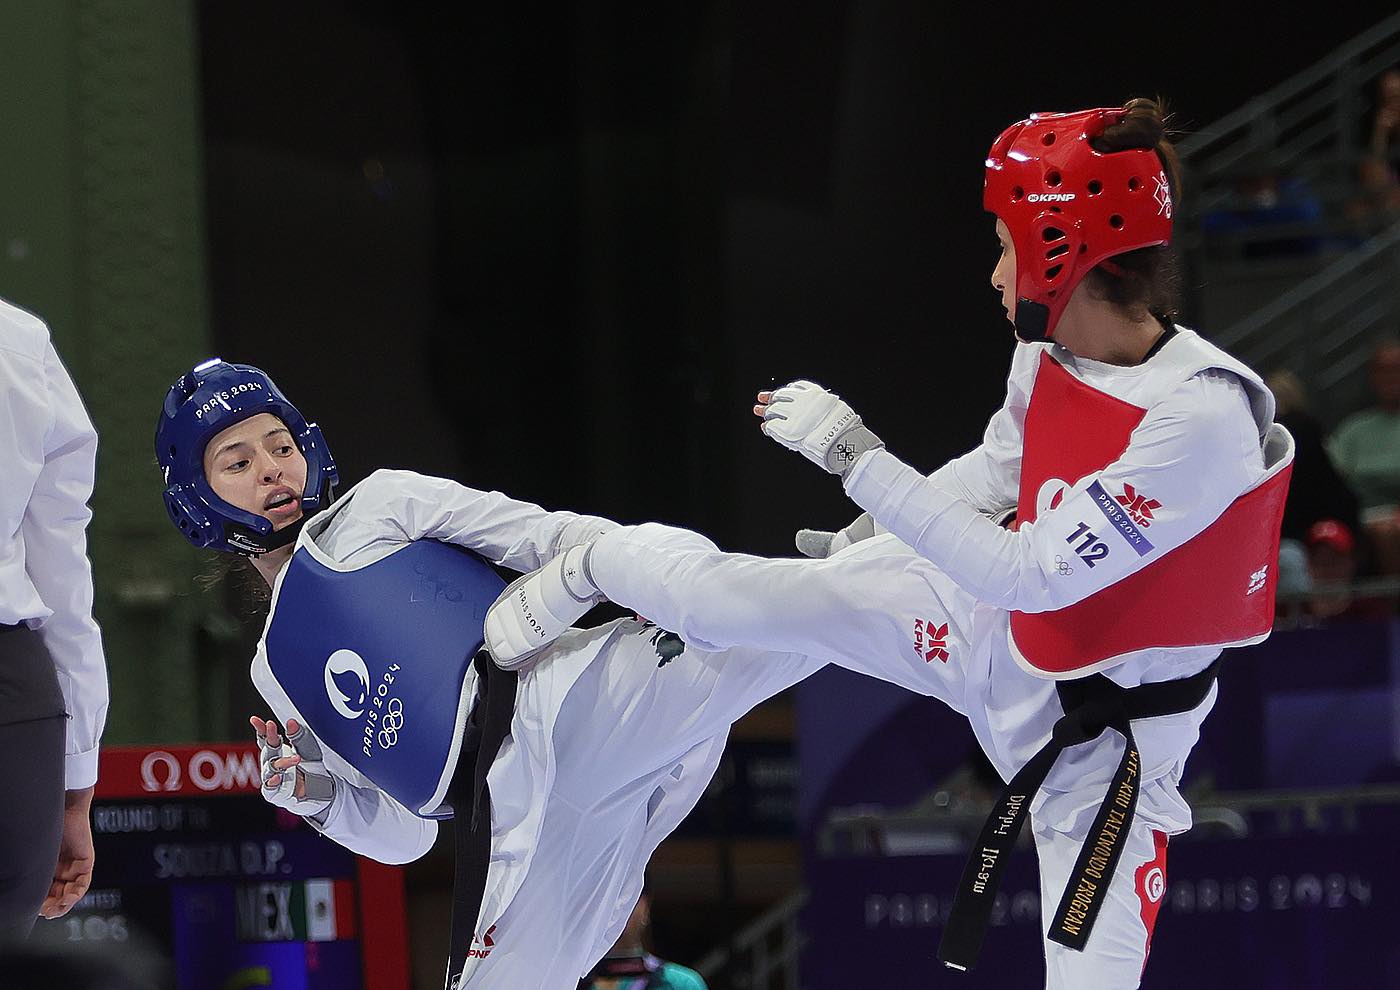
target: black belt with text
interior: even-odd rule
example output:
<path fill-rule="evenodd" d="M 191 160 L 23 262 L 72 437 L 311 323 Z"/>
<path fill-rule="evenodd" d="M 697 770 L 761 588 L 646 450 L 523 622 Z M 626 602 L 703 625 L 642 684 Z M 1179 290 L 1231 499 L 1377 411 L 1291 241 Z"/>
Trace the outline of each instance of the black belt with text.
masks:
<path fill-rule="evenodd" d="M 475 936 L 475 927 L 484 897 L 490 854 L 491 805 L 486 776 L 509 730 L 515 706 L 518 674 L 497 669 L 484 649 L 473 658 L 478 677 L 477 695 L 447 795 L 447 803 L 453 807 L 455 860 L 449 958 L 446 982 L 447 990 L 455 990 Z"/>
<path fill-rule="evenodd" d="M 1065 715 L 1054 724 L 1051 739 L 1014 776 L 1002 792 L 981 831 L 960 880 L 937 955 L 950 968 L 966 970 L 975 965 L 1005 865 L 1035 796 L 1064 748 L 1098 738 L 1108 727 L 1117 730 L 1126 740 L 1124 753 L 1072 872 L 1049 930 L 1048 938 L 1071 949 L 1082 951 L 1106 894 L 1127 837 L 1138 798 L 1140 762 L 1130 721 L 1191 711 L 1204 701 L 1218 672 L 1219 657 L 1208 668 L 1188 678 L 1125 689 L 1101 674 L 1056 684 Z"/>

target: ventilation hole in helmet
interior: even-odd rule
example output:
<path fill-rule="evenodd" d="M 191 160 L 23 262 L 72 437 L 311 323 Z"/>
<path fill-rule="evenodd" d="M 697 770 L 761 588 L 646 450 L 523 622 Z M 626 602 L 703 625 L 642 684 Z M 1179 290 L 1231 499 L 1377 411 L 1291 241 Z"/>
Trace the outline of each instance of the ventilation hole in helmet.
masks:
<path fill-rule="evenodd" d="M 1047 294 L 1049 298 L 1054 298 L 1057 294 L 1059 290 L 1050 290 Z"/>
<path fill-rule="evenodd" d="M 176 446 L 173 444 L 169 446 L 169 455 L 173 460 L 177 455 L 177 451 Z"/>
<path fill-rule="evenodd" d="M 1055 258 L 1068 253 L 1070 249 L 1068 243 L 1061 243 L 1046 253 L 1047 260 Z"/>
<path fill-rule="evenodd" d="M 1046 132 L 1041 139 L 1042 143 L 1047 146 L 1054 144 L 1056 137 L 1055 132 Z"/>
<path fill-rule="evenodd" d="M 1043 241 L 1050 242 L 1065 238 L 1065 233 L 1061 229 L 1053 227 L 1047 227 L 1042 232 Z"/>
<path fill-rule="evenodd" d="M 1123 227 L 1124 223 L 1122 216 L 1115 214 L 1110 217 L 1109 220 L 1110 225 L 1116 229 L 1120 229 Z"/>
<path fill-rule="evenodd" d="M 1062 213 L 1062 209 L 1057 206 L 1049 206 L 1049 211 L 1057 214 Z"/>
<path fill-rule="evenodd" d="M 1130 191 L 1136 191 L 1140 188 L 1141 184 L 1140 180 L 1136 177 L 1131 177 L 1128 182 L 1128 187 Z"/>
<path fill-rule="evenodd" d="M 1058 187 L 1061 183 L 1062 179 L 1061 174 L 1057 171 L 1051 171 L 1046 176 L 1046 184 L 1051 187 Z"/>
<path fill-rule="evenodd" d="M 1064 266 L 1061 264 L 1057 264 L 1046 270 L 1045 275 L 1046 280 L 1053 280 L 1060 273 Z"/>
<path fill-rule="evenodd" d="M 1024 194 L 1023 188 L 1019 186 L 1015 186 L 1012 191 L 1012 202 L 1018 202 L 1023 198 Z"/>
<path fill-rule="evenodd" d="M 1082 243 L 1079 247 L 1078 252 L 1079 254 L 1083 254 L 1087 252 L 1087 245 Z"/>
<path fill-rule="evenodd" d="M 1087 188 L 1088 194 L 1092 196 L 1098 195 L 1102 190 L 1102 183 L 1098 180 L 1092 180 L 1088 183 Z"/>

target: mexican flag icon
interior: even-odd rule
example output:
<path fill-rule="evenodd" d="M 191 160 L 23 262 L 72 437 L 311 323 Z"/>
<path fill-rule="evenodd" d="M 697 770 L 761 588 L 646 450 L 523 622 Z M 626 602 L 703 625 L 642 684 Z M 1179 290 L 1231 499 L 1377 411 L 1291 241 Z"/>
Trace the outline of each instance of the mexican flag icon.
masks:
<path fill-rule="evenodd" d="M 307 941 L 330 941 L 356 937 L 356 920 L 353 885 L 348 880 L 312 879 L 304 882 L 305 926 L 305 937 Z"/>

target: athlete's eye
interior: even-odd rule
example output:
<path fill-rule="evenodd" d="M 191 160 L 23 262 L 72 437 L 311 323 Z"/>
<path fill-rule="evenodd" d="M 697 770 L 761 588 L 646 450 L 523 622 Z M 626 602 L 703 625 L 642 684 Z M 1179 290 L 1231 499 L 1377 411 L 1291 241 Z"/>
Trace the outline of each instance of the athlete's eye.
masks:
<path fill-rule="evenodd" d="M 230 462 L 226 467 L 226 470 L 231 471 L 240 471 L 248 465 L 249 461 L 245 459 L 242 459 L 234 462 Z"/>
<path fill-rule="evenodd" d="M 286 445 L 281 445 L 275 449 L 279 456 L 288 456 L 294 448 L 288 444 Z"/>

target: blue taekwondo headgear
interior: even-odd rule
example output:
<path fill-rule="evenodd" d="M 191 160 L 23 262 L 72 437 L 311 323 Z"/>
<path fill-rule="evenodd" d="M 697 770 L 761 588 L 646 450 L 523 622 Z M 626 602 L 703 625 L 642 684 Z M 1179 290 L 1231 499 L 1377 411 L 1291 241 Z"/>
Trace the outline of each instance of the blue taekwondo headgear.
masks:
<path fill-rule="evenodd" d="M 155 434 L 156 453 L 165 481 L 164 501 L 170 518 L 186 539 L 196 546 L 254 557 L 294 541 L 304 521 L 330 503 L 338 478 L 337 468 L 317 425 L 308 423 L 263 371 L 250 365 L 232 364 L 215 357 L 194 367 L 173 385 L 165 398 Z M 215 494 L 204 475 L 203 457 L 206 446 L 218 432 L 260 413 L 271 413 L 283 421 L 307 462 L 307 476 L 301 498 L 302 517 L 297 523 L 274 533 L 273 523 L 259 515 L 236 508 Z"/>

